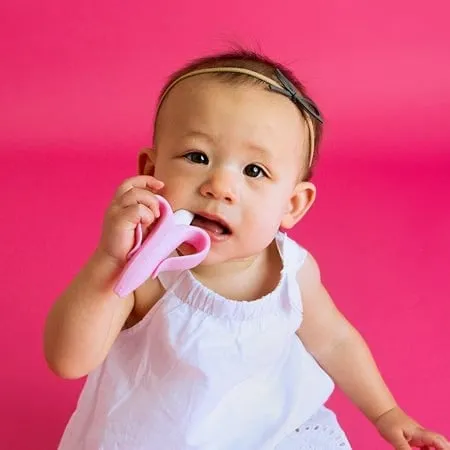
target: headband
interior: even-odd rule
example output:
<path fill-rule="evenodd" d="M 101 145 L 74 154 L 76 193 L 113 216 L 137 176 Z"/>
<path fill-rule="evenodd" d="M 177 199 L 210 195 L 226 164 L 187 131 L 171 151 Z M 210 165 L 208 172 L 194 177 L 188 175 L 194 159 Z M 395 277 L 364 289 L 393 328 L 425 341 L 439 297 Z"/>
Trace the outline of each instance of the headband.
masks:
<path fill-rule="evenodd" d="M 260 80 L 268 84 L 270 90 L 284 95 L 292 100 L 299 109 L 307 124 L 310 138 L 310 150 L 309 167 L 311 167 L 313 162 L 315 142 L 314 128 L 311 116 L 323 124 L 323 119 L 317 107 L 309 100 L 297 92 L 295 87 L 283 74 L 279 69 L 276 69 L 276 75 L 279 82 L 255 71 L 243 68 L 235 67 L 216 67 L 214 68 L 209 68 L 194 70 L 183 75 L 174 80 L 165 90 L 161 96 L 157 110 L 159 110 L 163 101 L 171 89 L 178 83 L 187 78 L 198 75 L 210 73 L 239 73 L 247 75 Z"/>

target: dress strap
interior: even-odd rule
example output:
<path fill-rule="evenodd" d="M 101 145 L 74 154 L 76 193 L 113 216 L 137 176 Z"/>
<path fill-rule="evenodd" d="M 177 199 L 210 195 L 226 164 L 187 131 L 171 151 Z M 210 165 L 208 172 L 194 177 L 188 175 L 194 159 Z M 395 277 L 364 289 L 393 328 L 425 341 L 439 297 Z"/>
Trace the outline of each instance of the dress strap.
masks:
<path fill-rule="evenodd" d="M 283 264 L 285 268 L 288 272 L 296 275 L 305 262 L 308 252 L 295 241 L 292 238 L 288 237 L 286 233 L 281 233 L 278 238 L 278 243 L 281 255 L 283 260 Z"/>
<path fill-rule="evenodd" d="M 297 280 L 297 276 L 298 272 L 305 262 L 308 252 L 295 241 L 287 236 L 284 232 L 278 236 L 277 240 L 283 260 L 283 269 L 286 275 L 286 282 L 290 304 L 301 314 L 303 313 L 303 307 L 301 289 Z"/>

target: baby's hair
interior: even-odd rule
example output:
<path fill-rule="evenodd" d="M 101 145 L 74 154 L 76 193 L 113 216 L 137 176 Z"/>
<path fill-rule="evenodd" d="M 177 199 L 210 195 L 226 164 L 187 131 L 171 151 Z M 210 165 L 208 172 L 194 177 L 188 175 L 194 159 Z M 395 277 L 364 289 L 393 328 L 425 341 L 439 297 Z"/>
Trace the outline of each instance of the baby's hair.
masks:
<path fill-rule="evenodd" d="M 273 80 L 278 82 L 277 73 L 279 70 L 292 84 L 300 95 L 305 99 L 318 111 L 317 105 L 309 96 L 305 88 L 291 70 L 282 64 L 273 60 L 268 57 L 258 53 L 246 50 L 236 50 L 228 52 L 207 56 L 192 61 L 171 75 L 167 82 L 161 91 L 159 99 L 161 101 L 167 90 L 176 80 L 191 72 L 204 69 L 232 67 L 250 70 L 256 72 Z M 303 178 L 308 181 L 312 176 L 312 172 L 318 157 L 318 152 L 322 134 L 323 126 L 321 122 L 314 117 L 310 117 L 314 134 L 314 142 L 313 155 L 306 155 L 310 161 L 309 167 L 307 172 Z M 209 74 L 231 84 L 245 84 L 262 85 L 266 83 L 256 78 L 243 73 L 221 72 L 214 72 Z M 155 121 L 156 126 L 156 116 Z"/>

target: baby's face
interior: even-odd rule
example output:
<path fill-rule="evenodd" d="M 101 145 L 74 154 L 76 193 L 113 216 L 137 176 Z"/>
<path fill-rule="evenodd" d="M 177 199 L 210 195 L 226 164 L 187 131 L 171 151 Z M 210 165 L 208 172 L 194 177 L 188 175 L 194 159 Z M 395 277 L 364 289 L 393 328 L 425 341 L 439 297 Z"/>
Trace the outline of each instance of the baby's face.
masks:
<path fill-rule="evenodd" d="M 293 224 L 287 215 L 292 208 L 293 195 L 304 167 L 305 157 L 305 126 L 299 111 L 289 99 L 258 86 L 235 86 L 207 76 L 198 76 L 183 81 L 170 92 L 161 109 L 155 133 L 155 148 L 153 152 L 154 176 L 164 182 L 165 186 L 161 193 L 169 202 L 174 210 L 187 209 L 197 214 L 193 224 L 206 229 L 211 236 L 211 250 L 205 264 L 246 258 L 256 254 L 269 245 L 280 226 L 288 227 Z"/>

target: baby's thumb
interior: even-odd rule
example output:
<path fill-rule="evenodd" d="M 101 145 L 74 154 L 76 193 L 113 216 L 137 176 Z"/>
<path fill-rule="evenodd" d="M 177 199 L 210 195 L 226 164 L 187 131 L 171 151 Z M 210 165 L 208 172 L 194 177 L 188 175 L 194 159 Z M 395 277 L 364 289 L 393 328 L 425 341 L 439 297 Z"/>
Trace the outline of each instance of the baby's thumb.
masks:
<path fill-rule="evenodd" d="M 398 450 L 411 450 L 411 448 L 407 441 L 405 441 L 395 446 L 395 449 Z"/>
<path fill-rule="evenodd" d="M 395 448 L 395 450 L 411 450 L 411 446 L 410 446 L 408 441 L 402 434 L 400 435 L 399 435 L 393 443 Z"/>

